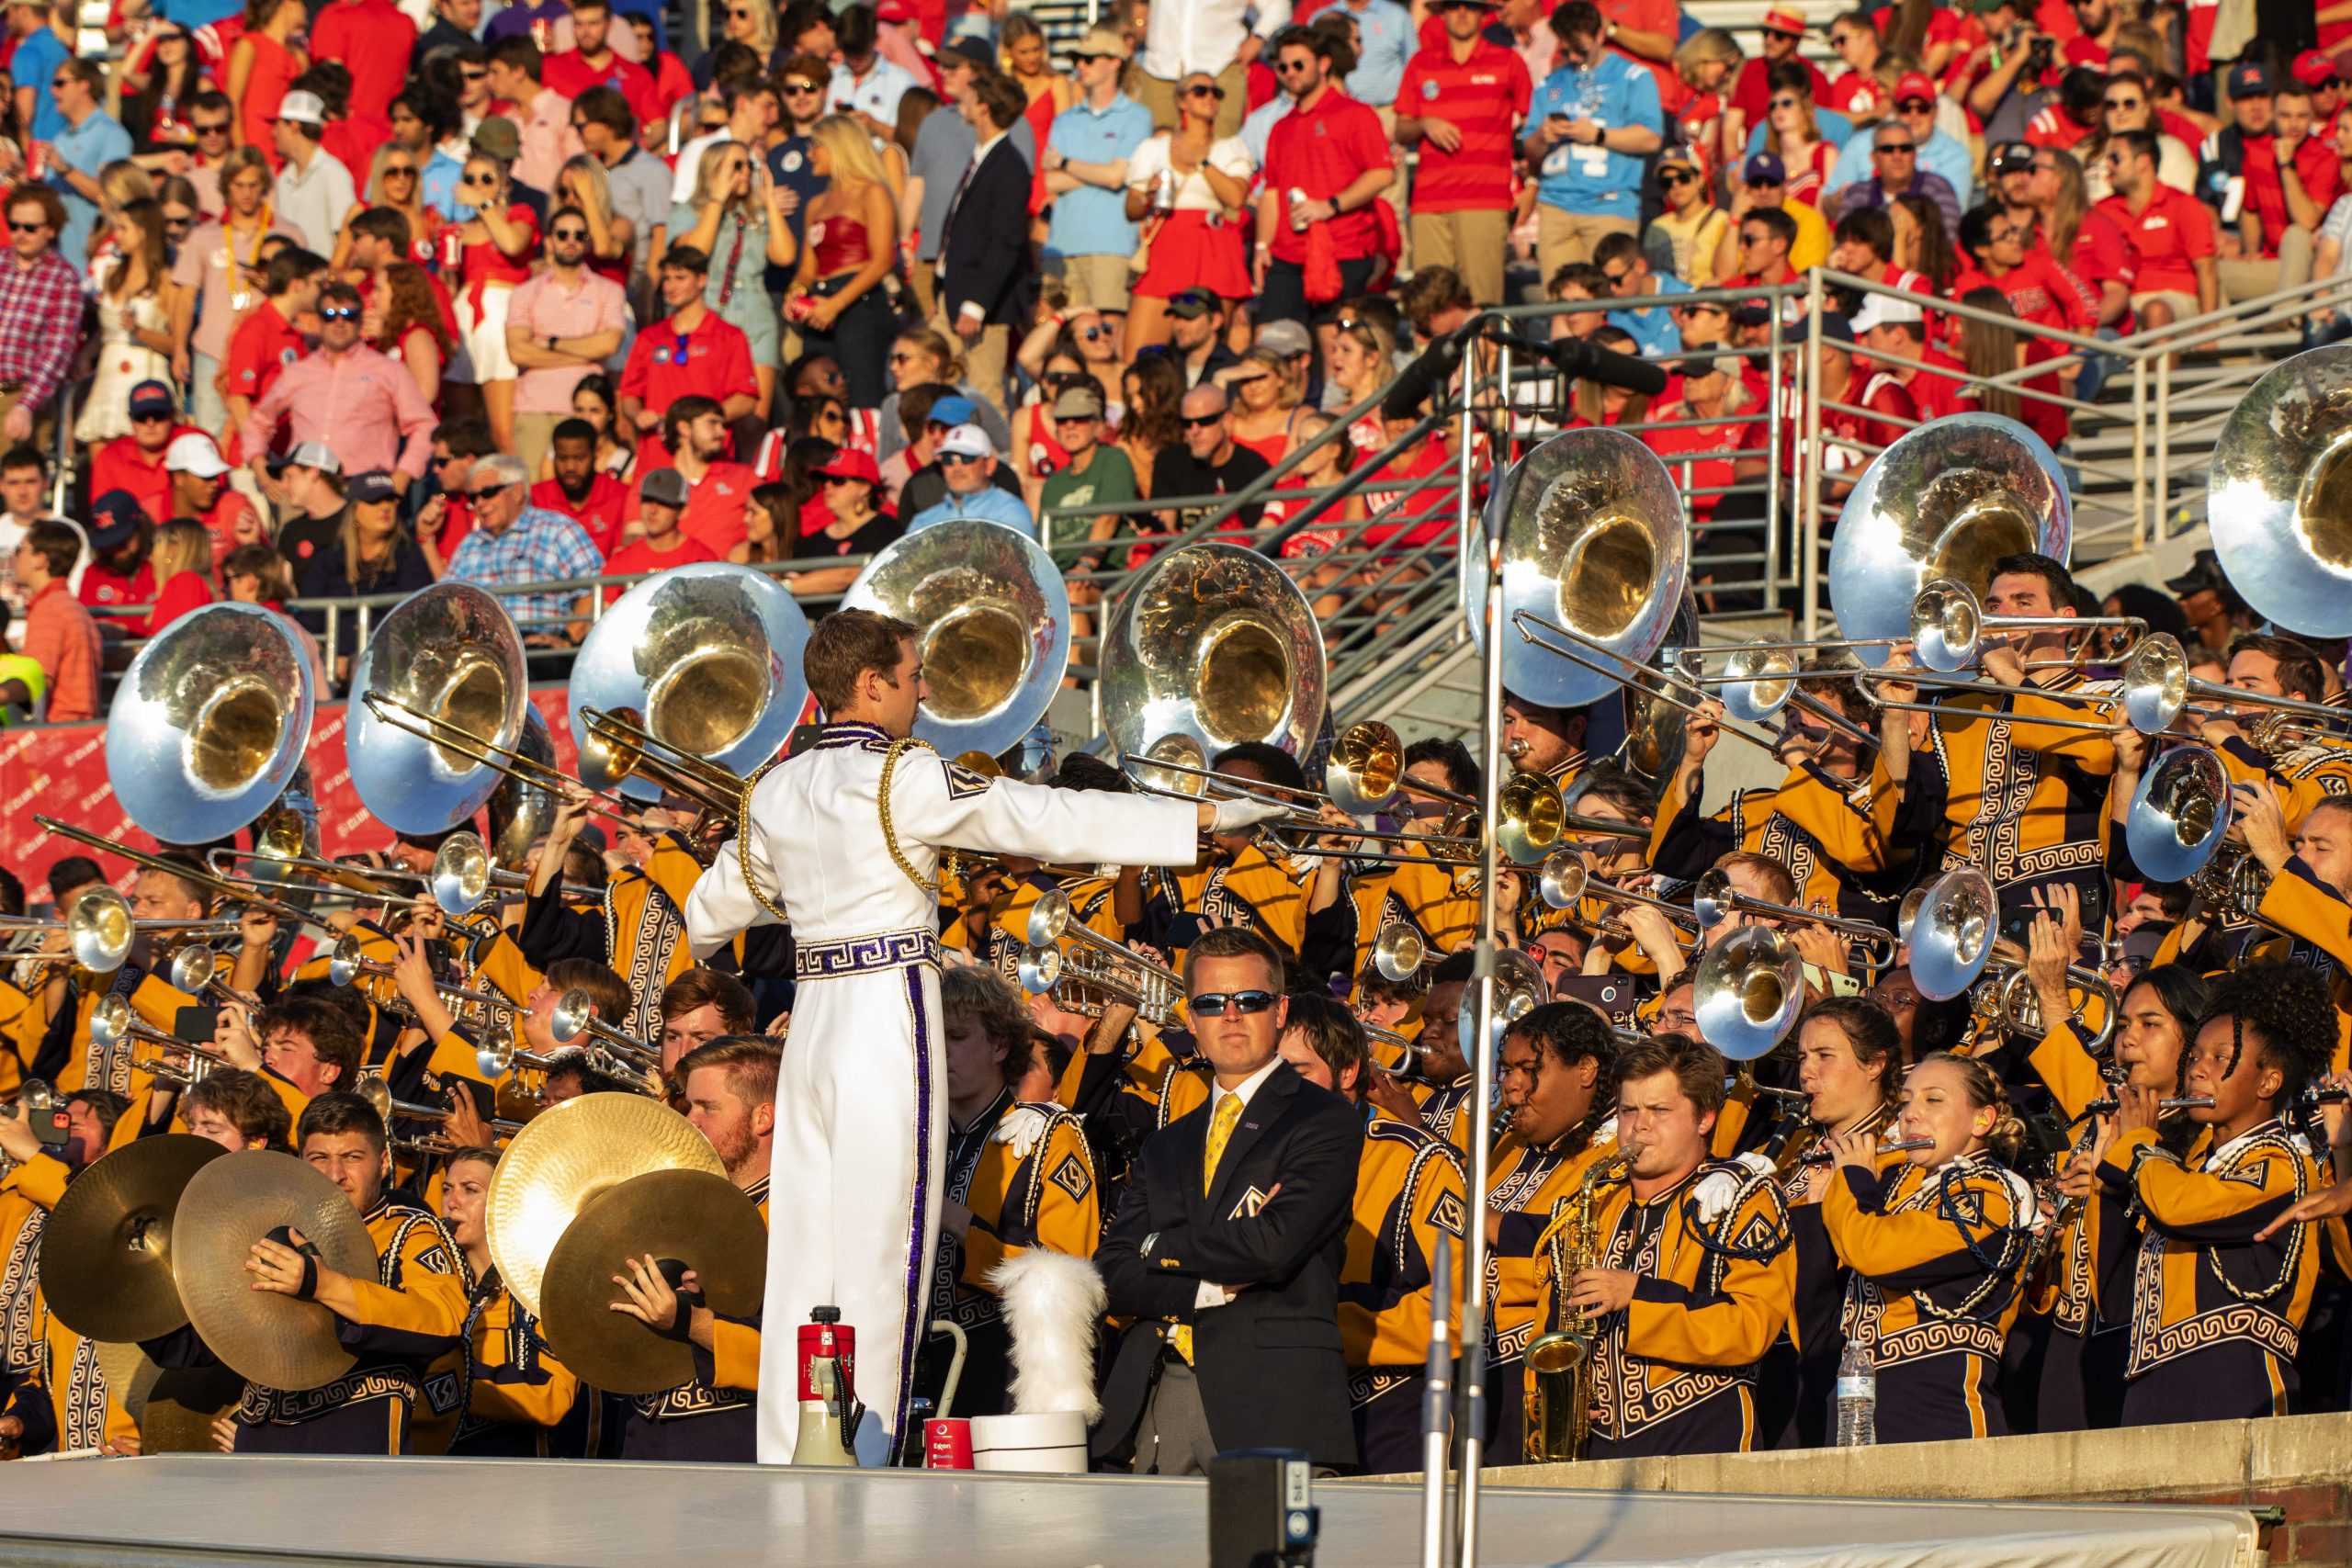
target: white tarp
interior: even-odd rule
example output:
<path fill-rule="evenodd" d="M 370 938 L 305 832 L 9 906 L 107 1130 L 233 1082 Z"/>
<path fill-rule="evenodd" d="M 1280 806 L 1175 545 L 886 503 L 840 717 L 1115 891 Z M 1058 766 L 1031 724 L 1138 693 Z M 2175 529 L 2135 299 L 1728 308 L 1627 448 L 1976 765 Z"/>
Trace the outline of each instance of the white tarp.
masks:
<path fill-rule="evenodd" d="M 500 1568 L 675 1568 L 685 1562 L 726 1565 L 851 1563 L 871 1568 L 1072 1568 L 1086 1564 L 1201 1564 L 1207 1561 L 1204 1482 L 570 1462 L 175 1456 L 37 1466 L 0 1465 L 0 1563 L 222 1562 L 468 1563 Z M 1786 1568 L 2252 1568 L 2256 1536 L 2249 1516 L 2223 1508 L 1875 1501 L 1487 1488 L 1483 1491 L 1482 1564 L 1711 1565 Z M 1318 1484 L 1322 1564 L 1413 1563 L 1420 1537 L 1419 1488 L 1375 1483 Z"/>

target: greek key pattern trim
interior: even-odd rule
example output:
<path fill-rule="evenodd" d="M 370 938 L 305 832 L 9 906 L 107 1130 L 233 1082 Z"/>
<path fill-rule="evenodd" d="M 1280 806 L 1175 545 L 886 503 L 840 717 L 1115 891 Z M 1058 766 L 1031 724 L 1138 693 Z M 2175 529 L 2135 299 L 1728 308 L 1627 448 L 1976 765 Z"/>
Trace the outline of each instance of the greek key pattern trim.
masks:
<path fill-rule="evenodd" d="M 936 964 L 941 961 L 937 934 L 927 928 L 913 928 L 824 942 L 797 945 L 795 953 L 796 980 L 835 978 L 864 973 L 886 972 L 920 964 Z"/>

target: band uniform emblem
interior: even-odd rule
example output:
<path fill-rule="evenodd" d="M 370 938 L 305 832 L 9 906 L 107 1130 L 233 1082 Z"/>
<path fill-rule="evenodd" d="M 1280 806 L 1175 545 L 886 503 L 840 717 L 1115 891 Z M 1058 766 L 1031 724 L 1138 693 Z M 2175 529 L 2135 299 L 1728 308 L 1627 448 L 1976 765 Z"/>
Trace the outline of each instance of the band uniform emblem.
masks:
<path fill-rule="evenodd" d="M 1466 1214 L 1461 1195 L 1449 1190 L 1441 1193 L 1429 1213 L 1428 1222 L 1432 1227 L 1459 1239 L 1464 1236 Z"/>
<path fill-rule="evenodd" d="M 1257 1217 L 1270 1196 L 1253 1185 L 1248 1188 L 1228 1215 L 1228 1219 Z"/>
<path fill-rule="evenodd" d="M 1083 1199 L 1091 1188 L 1091 1179 L 1083 1161 L 1071 1152 L 1052 1171 L 1049 1179 L 1076 1201 Z"/>

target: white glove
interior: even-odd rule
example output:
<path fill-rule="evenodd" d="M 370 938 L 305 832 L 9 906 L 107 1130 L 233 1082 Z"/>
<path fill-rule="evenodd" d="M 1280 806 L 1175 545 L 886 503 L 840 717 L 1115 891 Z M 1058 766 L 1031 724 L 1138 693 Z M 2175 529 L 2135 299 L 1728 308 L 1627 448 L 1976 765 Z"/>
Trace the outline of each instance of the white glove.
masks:
<path fill-rule="evenodd" d="M 1769 1178 L 1774 1177 L 1777 1171 L 1772 1161 L 1757 1151 L 1746 1151 L 1734 1156 L 1733 1160 L 1758 1177 Z"/>
<path fill-rule="evenodd" d="M 998 1122 L 990 1135 L 991 1142 L 1011 1146 L 1016 1160 L 1027 1158 L 1047 1129 L 1049 1118 L 1043 1112 L 1029 1106 L 1016 1105 L 1005 1113 Z"/>
<path fill-rule="evenodd" d="M 1719 1169 L 1710 1172 L 1700 1179 L 1693 1189 L 1692 1197 L 1702 1221 L 1709 1224 L 1714 1224 L 1729 1212 L 1743 1184 L 1728 1171 Z"/>
<path fill-rule="evenodd" d="M 1236 833 L 1291 816 L 1291 808 L 1279 803 L 1242 798 L 1229 798 L 1213 802 L 1214 811 L 1208 831 L 1221 834 Z"/>

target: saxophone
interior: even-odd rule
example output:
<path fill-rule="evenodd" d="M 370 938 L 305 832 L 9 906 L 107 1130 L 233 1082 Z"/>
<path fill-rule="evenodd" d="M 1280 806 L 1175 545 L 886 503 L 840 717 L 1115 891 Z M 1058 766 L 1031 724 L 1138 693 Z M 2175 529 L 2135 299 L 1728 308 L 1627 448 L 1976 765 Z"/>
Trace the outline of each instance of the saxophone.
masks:
<path fill-rule="evenodd" d="M 1571 1315 L 1566 1303 L 1568 1280 L 1598 1261 L 1595 1213 L 1600 1189 L 1607 1183 L 1626 1179 L 1637 1148 L 1627 1145 L 1594 1163 L 1538 1243 L 1537 1252 L 1551 1254 L 1555 1285 L 1548 1329 L 1530 1343 L 1524 1357 L 1530 1375 L 1524 1396 L 1525 1455 L 1531 1463 L 1579 1459 L 1589 1435 L 1592 1397 L 1592 1364 L 1598 1321 Z"/>

